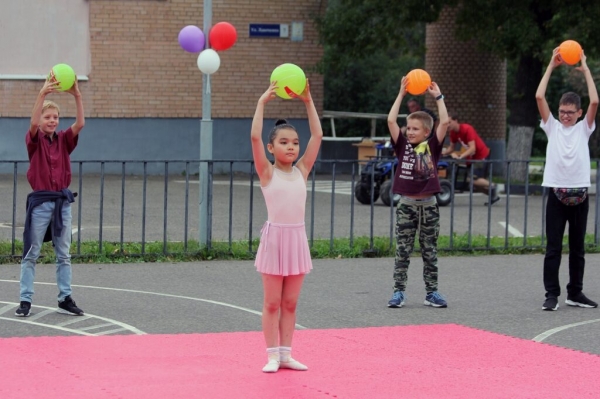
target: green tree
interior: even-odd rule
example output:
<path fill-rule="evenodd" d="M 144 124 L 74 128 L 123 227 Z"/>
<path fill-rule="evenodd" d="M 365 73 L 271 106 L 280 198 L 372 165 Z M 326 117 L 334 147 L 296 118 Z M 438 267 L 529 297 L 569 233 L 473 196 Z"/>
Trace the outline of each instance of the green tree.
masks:
<path fill-rule="evenodd" d="M 341 19 L 336 19 L 337 13 L 328 14 L 326 24 L 331 27 L 336 26 L 335 34 L 344 36 L 324 44 L 324 55 L 318 68 L 324 76 L 325 88 L 324 108 L 327 110 L 369 113 L 388 113 L 391 98 L 396 97 L 401 76 L 405 71 L 416 68 L 423 68 L 425 49 L 424 45 L 425 27 L 423 23 L 414 24 L 409 27 L 402 27 L 395 30 L 394 38 L 401 37 L 403 45 L 398 46 L 395 39 L 384 44 L 372 41 L 365 37 L 365 41 L 356 44 L 351 51 L 347 51 L 354 40 L 362 40 L 360 30 L 353 26 L 353 18 L 360 17 L 362 12 L 372 12 L 368 9 L 354 8 Z M 366 119 L 336 119 L 336 135 L 341 136 L 368 136 L 371 129 L 370 121 Z M 385 120 L 378 120 L 377 125 L 378 135 L 387 135 L 387 124 Z M 343 6 L 342 2 L 332 1 L 329 6 Z M 323 126 L 329 131 L 329 123 Z"/>
<path fill-rule="evenodd" d="M 354 57 L 342 58 L 335 53 L 326 49 L 322 64 L 322 68 L 325 79 L 325 91 L 324 106 L 325 110 L 371 113 L 387 113 L 390 106 L 390 99 L 397 95 L 400 79 L 404 71 L 423 66 L 423 54 L 415 55 L 389 50 L 376 50 L 371 54 L 362 58 Z M 369 119 L 341 119 L 336 121 L 336 131 L 339 136 L 368 136 L 371 128 Z M 387 124 L 385 120 L 378 120 L 377 125 L 378 135 L 387 135 Z"/>
<path fill-rule="evenodd" d="M 444 6 L 458 7 L 455 33 L 462 40 L 475 39 L 481 48 L 507 59 L 516 66 L 512 87 L 508 88 L 509 112 L 509 140 L 507 151 L 507 159 L 525 159 L 530 156 L 533 134 L 539 117 L 535 100 L 535 92 L 553 49 L 566 39 L 573 39 L 581 43 L 590 61 L 600 53 L 600 2 L 577 0 L 566 2 L 551 0 L 417 0 L 390 1 L 369 0 L 335 0 L 329 2 L 329 7 L 319 21 L 320 37 L 323 44 L 349 56 L 369 53 L 375 49 L 408 48 L 408 43 L 405 32 L 421 23 L 435 22 Z"/>

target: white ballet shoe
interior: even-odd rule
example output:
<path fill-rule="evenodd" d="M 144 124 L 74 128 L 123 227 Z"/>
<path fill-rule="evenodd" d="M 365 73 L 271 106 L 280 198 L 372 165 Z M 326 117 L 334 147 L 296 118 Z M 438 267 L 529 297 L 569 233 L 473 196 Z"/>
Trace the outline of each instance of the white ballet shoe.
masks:
<path fill-rule="evenodd" d="M 280 367 L 280 362 L 274 359 L 270 359 L 267 364 L 263 367 L 262 371 L 268 373 L 273 373 L 277 372 Z"/>
<path fill-rule="evenodd" d="M 279 362 L 279 368 L 291 369 L 301 371 L 305 371 L 309 368 L 305 365 L 290 357 L 287 361 L 283 361 L 283 360 Z"/>

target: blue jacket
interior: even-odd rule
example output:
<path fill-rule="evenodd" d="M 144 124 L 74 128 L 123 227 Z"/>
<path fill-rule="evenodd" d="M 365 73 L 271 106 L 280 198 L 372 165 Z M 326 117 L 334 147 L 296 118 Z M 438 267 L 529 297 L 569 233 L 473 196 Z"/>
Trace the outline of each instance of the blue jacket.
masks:
<path fill-rule="evenodd" d="M 55 207 L 52 221 L 49 225 L 44 238 L 44 242 L 51 241 L 53 236 L 60 236 L 63 228 L 62 211 L 64 200 L 68 200 L 70 204 L 73 203 L 77 194 L 73 194 L 69 189 L 64 189 L 60 192 L 54 191 L 35 191 L 27 195 L 26 216 L 23 237 L 24 246 L 23 251 L 23 257 L 25 257 L 31 247 L 31 239 L 30 234 L 32 218 L 31 217 L 34 208 L 46 202 L 51 201 L 55 202 Z"/>

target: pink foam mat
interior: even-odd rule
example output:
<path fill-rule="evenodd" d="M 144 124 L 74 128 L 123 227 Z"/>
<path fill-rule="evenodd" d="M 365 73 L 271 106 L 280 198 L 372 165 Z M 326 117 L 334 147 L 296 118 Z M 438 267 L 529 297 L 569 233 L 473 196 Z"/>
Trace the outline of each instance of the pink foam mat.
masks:
<path fill-rule="evenodd" d="M 599 398 L 600 390 L 597 374 L 600 369 L 600 357 L 590 354 L 456 325 L 438 325 L 297 331 L 294 338 L 294 357 L 309 366 L 308 372 L 281 370 L 274 374 L 261 373 L 267 357 L 261 332 L 205 334 L 80 337 L 40 337 L 0 339 L 0 399 L 20 398 L 77 398 L 81 399 L 110 398 L 364 398 Z"/>

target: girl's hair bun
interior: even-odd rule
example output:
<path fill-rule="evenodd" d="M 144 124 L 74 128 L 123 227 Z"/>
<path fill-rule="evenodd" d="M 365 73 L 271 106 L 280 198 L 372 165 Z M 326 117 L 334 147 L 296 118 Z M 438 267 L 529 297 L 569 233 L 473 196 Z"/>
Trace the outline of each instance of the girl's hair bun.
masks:
<path fill-rule="evenodd" d="M 295 131 L 297 130 L 284 119 L 278 119 L 272 129 L 269 136 L 269 144 L 273 144 L 279 130 L 286 129 L 290 129 Z"/>

